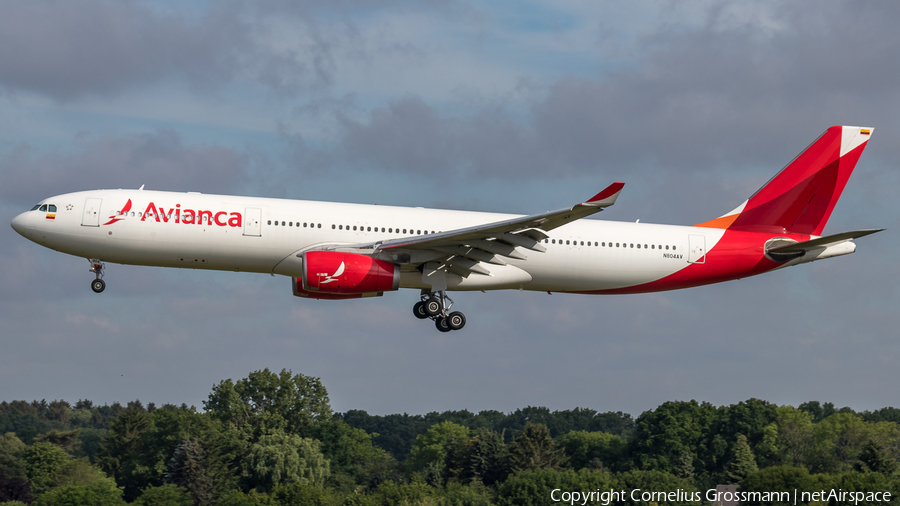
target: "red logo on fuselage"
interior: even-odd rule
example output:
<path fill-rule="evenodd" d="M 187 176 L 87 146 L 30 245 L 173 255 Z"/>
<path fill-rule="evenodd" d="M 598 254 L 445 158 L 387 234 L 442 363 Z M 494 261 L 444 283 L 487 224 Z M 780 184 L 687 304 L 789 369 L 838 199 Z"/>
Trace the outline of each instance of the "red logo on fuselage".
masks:
<path fill-rule="evenodd" d="M 167 223 L 171 222 L 185 224 L 212 225 L 242 228 L 242 214 L 235 212 L 182 209 L 181 204 L 177 204 L 172 208 L 157 207 L 152 201 L 143 213 L 139 213 L 140 221 L 154 220 L 159 223 Z M 124 219 L 132 205 L 130 198 L 125 206 L 104 225 L 108 225 Z"/>

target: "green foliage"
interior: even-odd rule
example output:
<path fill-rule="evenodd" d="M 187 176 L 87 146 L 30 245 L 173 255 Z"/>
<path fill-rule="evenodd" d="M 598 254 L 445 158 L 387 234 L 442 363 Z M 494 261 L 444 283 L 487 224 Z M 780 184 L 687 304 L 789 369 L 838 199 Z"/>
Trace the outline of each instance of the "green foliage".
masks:
<path fill-rule="evenodd" d="M 472 439 L 465 464 L 464 479 L 479 481 L 485 485 L 492 486 L 506 479 L 510 473 L 509 454 L 509 449 L 504 443 L 501 434 L 481 428 Z"/>
<path fill-rule="evenodd" d="M 167 482 L 189 491 L 190 498 L 195 506 L 206 506 L 214 503 L 214 497 L 212 481 L 208 475 L 206 455 L 198 440 L 194 438 L 184 440 L 176 447 L 172 457 L 169 461 L 165 477 Z"/>
<path fill-rule="evenodd" d="M 257 442 L 251 445 L 245 458 L 245 470 L 250 475 L 250 485 L 260 491 L 271 491 L 274 487 L 287 483 L 298 482 L 316 487 L 322 487 L 330 473 L 329 464 L 320 451 L 321 444 L 317 441 L 292 434 L 277 433 L 261 436 Z"/>
<path fill-rule="evenodd" d="M 652 470 L 633 470 L 626 472 L 617 474 L 615 476 L 620 489 L 629 490 L 640 489 L 646 491 L 657 491 L 674 492 L 680 490 L 685 492 L 685 497 L 689 497 L 691 493 L 698 490 L 688 481 L 680 478 L 668 473 Z M 666 504 L 676 505 L 683 504 L 697 504 L 695 503 L 672 501 L 667 501 Z"/>
<path fill-rule="evenodd" d="M 627 446 L 626 441 L 619 436 L 613 434 L 602 432 L 572 431 L 557 438 L 557 442 L 562 446 L 568 459 L 566 466 L 577 470 L 582 468 L 601 469 L 613 468 L 623 460 Z"/>
<path fill-rule="evenodd" d="M 15 477 L 24 477 L 25 473 L 24 468 L 17 457 L 26 449 L 26 445 L 13 433 L 6 433 L 0 437 L 0 477 L 14 478 Z"/>
<path fill-rule="evenodd" d="M 147 457 L 145 449 L 141 443 L 141 438 L 144 434 L 152 429 L 153 425 L 150 417 L 144 409 L 136 406 L 130 406 L 123 410 L 111 425 L 109 431 L 103 438 L 102 445 L 97 454 L 96 460 L 99 466 L 116 480 L 124 488 L 126 500 L 131 501 L 135 499 L 143 488 L 152 485 L 161 485 L 161 481 L 153 482 L 153 469 L 147 465 Z"/>
<path fill-rule="evenodd" d="M 789 466 L 773 466 L 751 473 L 740 482 L 740 491 L 745 492 L 761 492 L 798 490 L 810 491 L 831 489 L 834 485 L 833 480 L 826 475 L 812 475 L 804 468 Z M 790 506 L 793 502 L 772 502 L 767 504 L 775 506 Z M 757 504 L 752 501 L 745 504 Z"/>
<path fill-rule="evenodd" d="M 343 501 L 343 495 L 330 490 L 298 482 L 284 485 L 276 487 L 272 494 L 278 504 L 283 505 L 324 506 L 339 506 Z"/>
<path fill-rule="evenodd" d="M 32 492 L 37 495 L 42 493 L 50 487 L 55 473 L 71 460 L 69 455 L 62 449 L 50 443 L 40 442 L 32 445 L 22 452 L 21 459 L 25 469 L 25 473 L 31 485 Z"/>
<path fill-rule="evenodd" d="M 225 492 L 219 496 L 217 506 L 277 506 L 274 497 L 268 494 L 262 493 L 258 493 L 255 489 L 246 494 L 239 490 L 234 489 Z"/>
<path fill-rule="evenodd" d="M 319 379 L 300 374 L 292 375 L 291 371 L 284 369 L 278 374 L 266 369 L 250 373 L 247 378 L 234 382 L 230 379 L 222 382 L 215 386 L 204 404 L 205 409 L 214 417 L 237 428 L 249 425 L 260 434 L 268 429 L 283 429 L 290 433 L 306 435 L 315 422 L 329 420 L 332 415 L 327 392 Z"/>
<path fill-rule="evenodd" d="M 509 455 L 510 469 L 514 472 L 533 469 L 559 469 L 566 460 L 564 452 L 551 437 L 549 429 L 544 424 L 528 424 L 525 428 L 514 440 L 510 446 Z"/>
<path fill-rule="evenodd" d="M 430 467 L 437 470 L 438 475 L 443 475 L 448 455 L 455 445 L 460 445 L 469 438 L 469 429 L 465 427 L 449 421 L 445 421 L 432 426 L 423 434 L 416 437 L 416 441 L 406 461 L 407 468 L 411 471 L 421 471 L 426 470 Z"/>
<path fill-rule="evenodd" d="M 684 453 L 693 454 L 702 471 L 709 470 L 710 463 L 715 464 L 715 456 L 725 453 L 726 445 L 725 441 L 717 442 L 711 430 L 716 419 L 716 408 L 709 403 L 687 402 L 665 402 L 655 410 L 643 413 L 637 420 L 635 433 L 630 445 L 630 450 L 635 464 L 639 469 L 656 470 L 674 473 L 679 472 Z"/>
<path fill-rule="evenodd" d="M 837 412 L 813 426 L 813 444 L 806 462 L 812 472 L 819 472 L 832 473 L 850 470 L 858 463 L 860 455 L 864 446 L 872 438 L 872 426 L 853 413 Z"/>
<path fill-rule="evenodd" d="M 887 476 L 894 474 L 898 469 L 898 464 L 897 460 L 885 446 L 875 440 L 870 440 L 863 448 L 859 456 L 859 462 L 856 467 L 858 471 L 880 473 Z"/>
<path fill-rule="evenodd" d="M 424 484 L 420 483 L 398 484 L 390 480 L 380 484 L 372 493 L 367 500 L 357 501 L 363 505 L 382 506 L 405 505 L 411 506 L 430 505 L 434 503 L 433 498 L 436 489 Z"/>
<path fill-rule="evenodd" d="M 354 428 L 340 420 L 330 420 L 316 424 L 313 430 L 313 437 L 321 442 L 321 450 L 325 458 L 329 460 L 331 474 L 327 482 L 329 486 L 351 491 L 358 485 L 367 485 L 389 479 L 392 471 L 396 466 L 396 462 L 387 452 L 374 446 L 373 441 L 375 435 L 371 435 L 360 429 Z"/>
<path fill-rule="evenodd" d="M 52 430 L 45 434 L 38 435 L 34 439 L 35 442 L 49 442 L 62 448 L 68 453 L 73 453 L 80 448 L 79 429 L 66 431 Z"/>
<path fill-rule="evenodd" d="M 758 470 L 756 460 L 745 436 L 739 435 L 737 441 L 732 448 L 731 457 L 726 468 L 725 475 L 731 484 L 739 482 L 750 474 Z"/>
<path fill-rule="evenodd" d="M 192 506 L 195 504 L 192 500 L 188 489 L 173 485 L 164 485 L 157 487 L 150 487 L 142 491 L 141 495 L 132 503 L 137 506 Z"/>
<path fill-rule="evenodd" d="M 497 504 L 501 506 L 534 506 L 550 504 L 550 493 L 555 489 L 570 491 L 590 491 L 616 489 L 620 488 L 619 483 L 613 475 L 600 471 L 584 469 L 576 471 L 570 469 L 563 471 L 557 471 L 549 469 L 534 469 L 520 472 L 511 476 L 497 488 Z"/>
<path fill-rule="evenodd" d="M 848 472 L 837 476 L 834 482 L 834 487 L 842 491 L 849 492 L 860 492 L 864 493 L 888 491 L 892 493 L 893 499 L 889 504 L 897 504 L 900 500 L 900 480 L 895 479 L 893 480 L 881 473 L 875 472 L 868 472 L 864 473 L 854 472 Z M 886 503 L 879 501 L 871 501 L 863 500 L 856 503 L 860 506 L 881 506 Z"/>
<path fill-rule="evenodd" d="M 59 486 L 39 496 L 32 506 L 119 506 L 125 504 L 122 498 L 122 490 L 117 487 L 115 481 L 109 478 L 104 478 L 87 484 Z"/>
<path fill-rule="evenodd" d="M 475 484 L 467 486 L 457 483 L 451 483 L 441 492 L 437 502 L 441 506 L 493 506 L 494 502 L 494 493 L 489 489 L 483 486 L 479 486 Z"/>

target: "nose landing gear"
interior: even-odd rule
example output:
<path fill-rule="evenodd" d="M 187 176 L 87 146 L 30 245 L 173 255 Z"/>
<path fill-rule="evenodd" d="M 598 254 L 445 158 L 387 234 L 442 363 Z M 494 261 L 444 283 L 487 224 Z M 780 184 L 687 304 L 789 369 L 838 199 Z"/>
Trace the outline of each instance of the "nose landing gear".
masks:
<path fill-rule="evenodd" d="M 433 293 L 424 289 L 421 294 L 421 300 L 413 306 L 413 312 L 416 317 L 420 319 L 432 319 L 435 323 L 437 330 L 444 332 L 448 332 L 452 330 L 461 330 L 465 325 L 466 319 L 463 313 L 458 311 L 452 312 L 448 312 L 454 302 L 442 291 Z"/>
<path fill-rule="evenodd" d="M 91 289 L 96 293 L 100 293 L 104 291 L 106 285 L 104 280 L 102 279 L 103 275 L 104 264 L 101 260 L 97 259 L 89 259 L 91 266 L 90 272 L 95 273 L 96 277 L 91 283 Z"/>

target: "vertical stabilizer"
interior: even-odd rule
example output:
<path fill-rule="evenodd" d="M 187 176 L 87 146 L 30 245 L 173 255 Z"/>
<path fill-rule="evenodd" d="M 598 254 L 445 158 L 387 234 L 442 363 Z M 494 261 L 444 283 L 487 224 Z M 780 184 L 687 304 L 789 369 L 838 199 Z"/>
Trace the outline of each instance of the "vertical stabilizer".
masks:
<path fill-rule="evenodd" d="M 781 233 L 796 233 L 820 236 L 873 130 L 869 128 L 846 126 L 832 126 L 767 183 L 736 209 L 719 218 L 695 226 Z"/>

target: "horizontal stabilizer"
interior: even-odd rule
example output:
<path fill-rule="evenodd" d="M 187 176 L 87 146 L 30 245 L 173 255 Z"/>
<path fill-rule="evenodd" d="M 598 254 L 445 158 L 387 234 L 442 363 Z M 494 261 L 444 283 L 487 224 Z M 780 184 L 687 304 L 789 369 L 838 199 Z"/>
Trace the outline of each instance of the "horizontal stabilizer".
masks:
<path fill-rule="evenodd" d="M 790 253 L 807 251 L 813 248 L 824 248 L 876 233 L 885 229 L 869 229 L 867 230 L 851 231 L 815 239 L 774 248 L 768 250 L 769 253 Z"/>

